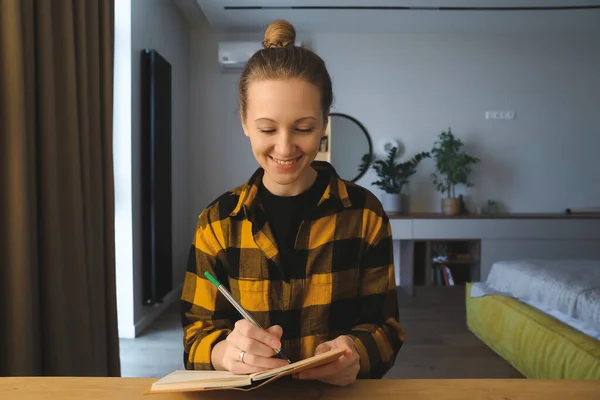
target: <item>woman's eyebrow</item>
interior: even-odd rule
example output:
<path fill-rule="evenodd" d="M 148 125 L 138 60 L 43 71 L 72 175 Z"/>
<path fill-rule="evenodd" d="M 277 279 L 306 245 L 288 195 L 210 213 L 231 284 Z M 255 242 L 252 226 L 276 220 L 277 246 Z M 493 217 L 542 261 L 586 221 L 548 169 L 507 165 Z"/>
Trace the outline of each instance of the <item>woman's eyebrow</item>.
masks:
<path fill-rule="evenodd" d="M 297 122 L 298 122 L 309 119 L 312 120 L 316 120 L 316 118 L 311 116 L 306 116 L 308 117 L 303 117 L 296 120 L 294 121 Z"/>
<path fill-rule="evenodd" d="M 299 122 L 305 120 L 318 120 L 314 117 L 310 116 L 305 116 L 307 117 L 302 117 L 295 120 L 295 122 Z M 264 117 L 263 118 L 259 118 L 254 121 L 257 122 L 264 121 L 267 122 L 277 122 L 272 119 Z"/>

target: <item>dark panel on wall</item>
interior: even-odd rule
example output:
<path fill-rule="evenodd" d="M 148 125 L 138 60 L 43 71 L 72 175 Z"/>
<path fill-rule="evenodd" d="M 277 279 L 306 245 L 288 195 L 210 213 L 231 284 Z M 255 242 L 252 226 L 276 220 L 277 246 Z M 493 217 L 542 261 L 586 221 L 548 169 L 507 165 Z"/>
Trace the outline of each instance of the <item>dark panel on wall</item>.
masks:
<path fill-rule="evenodd" d="M 171 178 L 171 131 L 172 125 L 171 64 L 153 49 L 144 49 L 141 54 L 141 95 L 142 111 L 141 115 L 142 187 L 142 252 L 143 298 L 144 304 L 155 304 L 161 302 L 165 294 L 172 290 L 172 201 Z"/>

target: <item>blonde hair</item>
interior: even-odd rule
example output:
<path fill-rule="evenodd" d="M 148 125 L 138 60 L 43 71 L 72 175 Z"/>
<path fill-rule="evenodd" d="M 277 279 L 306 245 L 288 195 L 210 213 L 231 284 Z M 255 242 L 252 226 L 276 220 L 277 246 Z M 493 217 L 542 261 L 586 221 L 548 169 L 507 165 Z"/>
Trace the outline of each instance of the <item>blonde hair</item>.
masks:
<path fill-rule="evenodd" d="M 303 47 L 295 46 L 296 34 L 295 27 L 285 20 L 277 20 L 272 22 L 266 30 L 262 49 L 256 52 L 249 60 L 243 71 L 239 84 L 239 104 L 242 118 L 246 119 L 248 85 L 253 81 L 260 80 L 284 79 L 297 78 L 314 85 L 319 89 L 324 120 L 326 119 L 333 101 L 332 83 L 324 62 L 315 52 Z"/>

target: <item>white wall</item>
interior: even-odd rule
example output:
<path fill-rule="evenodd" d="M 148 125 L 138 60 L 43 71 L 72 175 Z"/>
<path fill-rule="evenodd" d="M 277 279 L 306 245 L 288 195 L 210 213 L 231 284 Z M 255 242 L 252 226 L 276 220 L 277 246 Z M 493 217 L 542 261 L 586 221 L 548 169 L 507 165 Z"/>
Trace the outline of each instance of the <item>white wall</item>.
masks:
<path fill-rule="evenodd" d="M 114 65 L 113 116 L 113 152 L 115 199 L 115 255 L 118 325 L 119 337 L 135 337 L 134 314 L 134 303 L 133 288 L 134 284 L 133 263 L 132 192 L 131 156 L 132 152 L 131 143 L 131 13 L 131 0 L 122 0 L 115 3 L 115 42 Z"/>
<path fill-rule="evenodd" d="M 502 210 L 513 212 L 562 212 L 566 207 L 600 206 L 600 177 L 595 159 L 600 143 L 600 78 L 600 42 L 593 36 L 555 36 L 428 34 L 419 35 L 399 34 L 382 35 L 317 34 L 310 38 L 311 45 L 325 60 L 333 80 L 335 101 L 333 110 L 351 115 L 363 123 L 376 143 L 387 138 L 399 138 L 406 149 L 406 158 L 417 152 L 430 150 L 438 134 L 449 127 L 465 142 L 469 152 L 483 160 L 471 177 L 476 186 L 464 191 L 469 206 L 473 208 L 490 199 L 498 200 Z M 219 72 L 216 60 L 217 36 L 194 28 L 192 35 L 192 124 L 194 128 L 190 143 L 193 154 L 192 162 L 190 214 L 195 215 L 211 200 L 224 191 L 245 181 L 256 166 L 247 141 L 242 133 L 237 112 L 237 74 Z M 409 186 L 412 211 L 439 211 L 439 198 L 429 176 L 433 169 L 433 160 L 427 160 L 421 167 Z M 511 121 L 484 120 L 486 110 L 508 110 L 516 112 L 516 119 Z M 372 169 L 358 182 L 379 194 L 371 183 L 375 178 Z"/>
<path fill-rule="evenodd" d="M 120 146 L 115 151 L 119 156 L 115 163 L 121 165 L 116 172 L 119 183 L 117 187 L 117 209 L 120 203 L 128 212 L 117 214 L 117 249 L 121 249 L 122 257 L 117 254 L 117 270 L 119 329 L 121 337 L 131 337 L 146 327 L 167 304 L 157 307 L 145 307 L 142 302 L 141 233 L 140 140 L 140 59 L 141 49 L 154 48 L 172 65 L 172 180 L 173 202 L 172 206 L 173 226 L 173 276 L 174 290 L 168 297 L 172 299 L 178 298 L 186 268 L 187 254 L 193 233 L 189 228 L 187 211 L 189 207 L 189 129 L 190 27 L 180 10 L 171 0 L 130 0 L 130 42 L 125 44 L 123 35 L 117 37 L 116 43 L 118 48 L 128 45 L 130 60 L 124 60 L 122 56 L 117 60 L 117 70 L 121 69 L 120 62 L 130 63 L 130 80 L 116 81 L 115 93 L 120 93 L 126 98 L 121 98 L 116 94 L 115 113 L 120 114 L 129 114 L 129 131 L 124 122 L 121 130 L 115 132 L 115 140 L 129 146 Z M 121 19 L 126 1 L 116 10 Z M 123 232 L 118 231 L 123 225 L 129 229 Z M 127 71 L 122 70 L 120 74 L 127 75 Z M 128 89 L 119 85 L 130 85 Z M 122 26 L 126 26 L 126 21 L 122 21 Z M 130 150 L 130 160 L 126 157 Z"/>

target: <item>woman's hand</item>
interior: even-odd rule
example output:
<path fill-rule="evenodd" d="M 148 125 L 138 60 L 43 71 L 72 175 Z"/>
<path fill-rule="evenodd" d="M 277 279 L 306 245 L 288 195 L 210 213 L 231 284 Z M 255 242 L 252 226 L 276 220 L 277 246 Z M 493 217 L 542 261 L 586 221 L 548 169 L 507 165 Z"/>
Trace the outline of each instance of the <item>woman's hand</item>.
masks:
<path fill-rule="evenodd" d="M 287 361 L 278 358 L 274 358 L 275 353 L 274 349 L 280 348 L 281 344 L 280 340 L 283 332 L 281 327 L 276 325 L 264 330 L 259 328 L 247 320 L 242 319 L 236 322 L 234 329 L 227 338 L 214 346 L 211 355 L 211 360 L 216 370 L 226 370 L 236 374 L 247 374 L 288 365 Z M 245 351 L 243 362 L 240 359 L 240 352 Z"/>
<path fill-rule="evenodd" d="M 331 341 L 321 343 L 315 350 L 315 355 L 336 348 L 341 348 L 347 350 L 340 358 L 333 362 L 313 369 L 301 372 L 295 377 L 298 379 L 313 379 L 334 385 L 343 386 L 351 384 L 355 381 L 360 369 L 359 356 L 351 338 L 348 336 L 343 335 Z"/>

